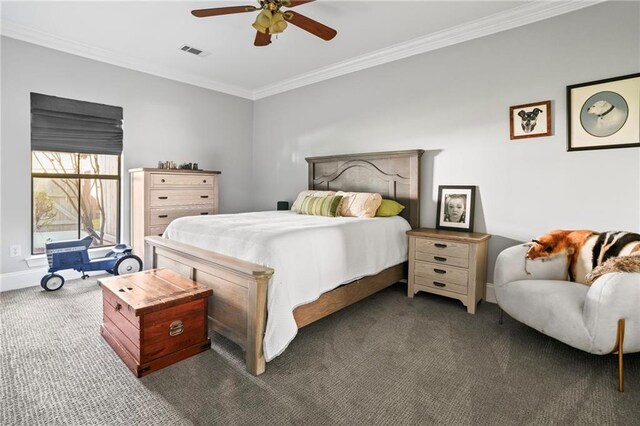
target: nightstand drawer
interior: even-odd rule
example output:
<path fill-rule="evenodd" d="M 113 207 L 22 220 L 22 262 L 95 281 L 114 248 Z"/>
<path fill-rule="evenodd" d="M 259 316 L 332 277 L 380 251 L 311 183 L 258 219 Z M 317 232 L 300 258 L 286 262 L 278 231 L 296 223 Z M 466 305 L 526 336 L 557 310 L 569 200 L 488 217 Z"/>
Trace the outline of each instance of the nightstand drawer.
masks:
<path fill-rule="evenodd" d="M 459 257 L 446 256 L 442 254 L 437 254 L 415 251 L 415 259 L 417 260 L 431 262 L 438 264 L 455 266 L 460 267 L 467 268 L 469 264 L 469 260 L 468 257 L 461 258 Z"/>
<path fill-rule="evenodd" d="M 460 243 L 444 240 L 440 240 L 425 238 L 418 238 L 416 241 L 416 255 L 420 252 L 441 256 L 463 258 L 468 258 L 469 252 L 469 245 L 464 243 Z"/>
<path fill-rule="evenodd" d="M 437 281 L 443 281 L 463 286 L 466 288 L 468 281 L 468 270 L 429 263 L 421 262 L 415 262 L 415 273 L 416 277 L 422 277 Z"/>
<path fill-rule="evenodd" d="M 417 286 L 426 287 L 432 289 L 436 289 L 450 292 L 462 295 L 468 295 L 468 286 L 454 283 L 439 279 L 431 279 L 423 277 L 417 276 L 415 278 L 415 283 Z"/>

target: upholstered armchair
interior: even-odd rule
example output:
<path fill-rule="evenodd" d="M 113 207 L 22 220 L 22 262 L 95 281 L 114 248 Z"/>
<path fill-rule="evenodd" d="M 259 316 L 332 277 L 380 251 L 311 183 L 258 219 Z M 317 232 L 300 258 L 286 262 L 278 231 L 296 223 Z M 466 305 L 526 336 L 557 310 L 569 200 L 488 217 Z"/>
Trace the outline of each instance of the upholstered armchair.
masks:
<path fill-rule="evenodd" d="M 593 282 L 591 286 L 567 281 L 567 259 L 562 256 L 545 261 L 525 259 L 528 245 L 519 245 L 503 250 L 497 258 L 494 275 L 495 294 L 500 309 L 500 322 L 502 322 L 502 309 L 513 318 L 543 333 L 575 348 L 597 355 L 618 353 L 619 391 L 623 392 L 624 386 L 623 352 L 640 352 L 640 273 L 628 273 L 616 272 L 603 275 Z"/>

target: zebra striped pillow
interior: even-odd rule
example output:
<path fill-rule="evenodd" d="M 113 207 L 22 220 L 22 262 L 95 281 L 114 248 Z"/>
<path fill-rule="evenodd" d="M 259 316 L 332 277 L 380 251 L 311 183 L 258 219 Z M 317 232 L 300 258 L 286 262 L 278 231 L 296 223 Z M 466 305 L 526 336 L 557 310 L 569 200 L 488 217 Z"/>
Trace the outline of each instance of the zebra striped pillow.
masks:
<path fill-rule="evenodd" d="M 335 195 L 319 197 L 306 196 L 302 203 L 299 213 L 309 215 L 317 215 L 333 217 L 337 216 L 343 197 Z"/>

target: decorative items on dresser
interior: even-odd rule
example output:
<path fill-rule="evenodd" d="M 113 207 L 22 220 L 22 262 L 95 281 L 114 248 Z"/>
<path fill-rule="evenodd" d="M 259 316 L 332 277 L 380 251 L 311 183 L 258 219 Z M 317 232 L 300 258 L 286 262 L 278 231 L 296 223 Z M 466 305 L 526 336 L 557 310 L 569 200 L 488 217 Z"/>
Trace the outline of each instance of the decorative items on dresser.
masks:
<path fill-rule="evenodd" d="M 173 169 L 140 168 L 130 170 L 131 184 L 131 241 L 134 253 L 144 259 L 144 236 L 162 236 L 167 225 L 174 219 L 185 216 L 218 214 L 218 175 L 222 172 L 216 171 L 205 171 Z"/>
<path fill-rule="evenodd" d="M 101 334 L 136 377 L 140 377 L 206 350 L 210 348 L 211 344 L 208 334 L 207 314 L 209 297 L 213 294 L 212 289 L 183 277 L 168 269 L 155 269 L 147 271 L 98 280 L 103 292 L 103 323 L 101 327 Z"/>
<path fill-rule="evenodd" d="M 487 245 L 490 235 L 482 233 L 460 232 L 444 230 L 426 229 L 422 228 L 408 231 L 409 241 L 409 275 L 408 296 L 412 297 L 419 291 L 423 291 L 453 298 L 458 299 L 466 306 L 469 313 L 474 314 L 478 302 L 484 298 L 486 280 L 487 258 Z"/>

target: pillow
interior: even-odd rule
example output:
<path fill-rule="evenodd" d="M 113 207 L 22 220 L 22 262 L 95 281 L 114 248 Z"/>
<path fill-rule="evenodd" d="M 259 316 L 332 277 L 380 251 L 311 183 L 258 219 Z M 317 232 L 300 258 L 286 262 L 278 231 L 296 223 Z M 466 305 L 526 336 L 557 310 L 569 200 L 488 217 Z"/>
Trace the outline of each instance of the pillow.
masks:
<path fill-rule="evenodd" d="M 343 197 L 339 195 L 329 195 L 322 197 L 306 196 L 300 208 L 300 214 L 336 217 L 341 203 L 343 199 Z"/>
<path fill-rule="evenodd" d="M 308 196 L 319 197 L 331 195 L 335 195 L 337 193 L 334 191 L 323 191 L 309 190 L 305 190 L 300 192 L 291 207 L 291 210 L 295 212 L 300 213 L 300 209 L 304 200 Z"/>
<path fill-rule="evenodd" d="M 382 199 L 381 195 L 377 193 L 344 192 L 340 191 L 339 190 L 336 195 L 342 195 L 343 197 L 342 205 L 339 212 L 339 216 L 363 217 L 372 218 L 380 206 Z"/>
<path fill-rule="evenodd" d="M 393 200 L 386 199 L 382 199 L 381 205 L 378 209 L 375 214 L 376 217 L 386 217 L 395 216 L 401 213 L 405 207 L 401 204 Z"/>

